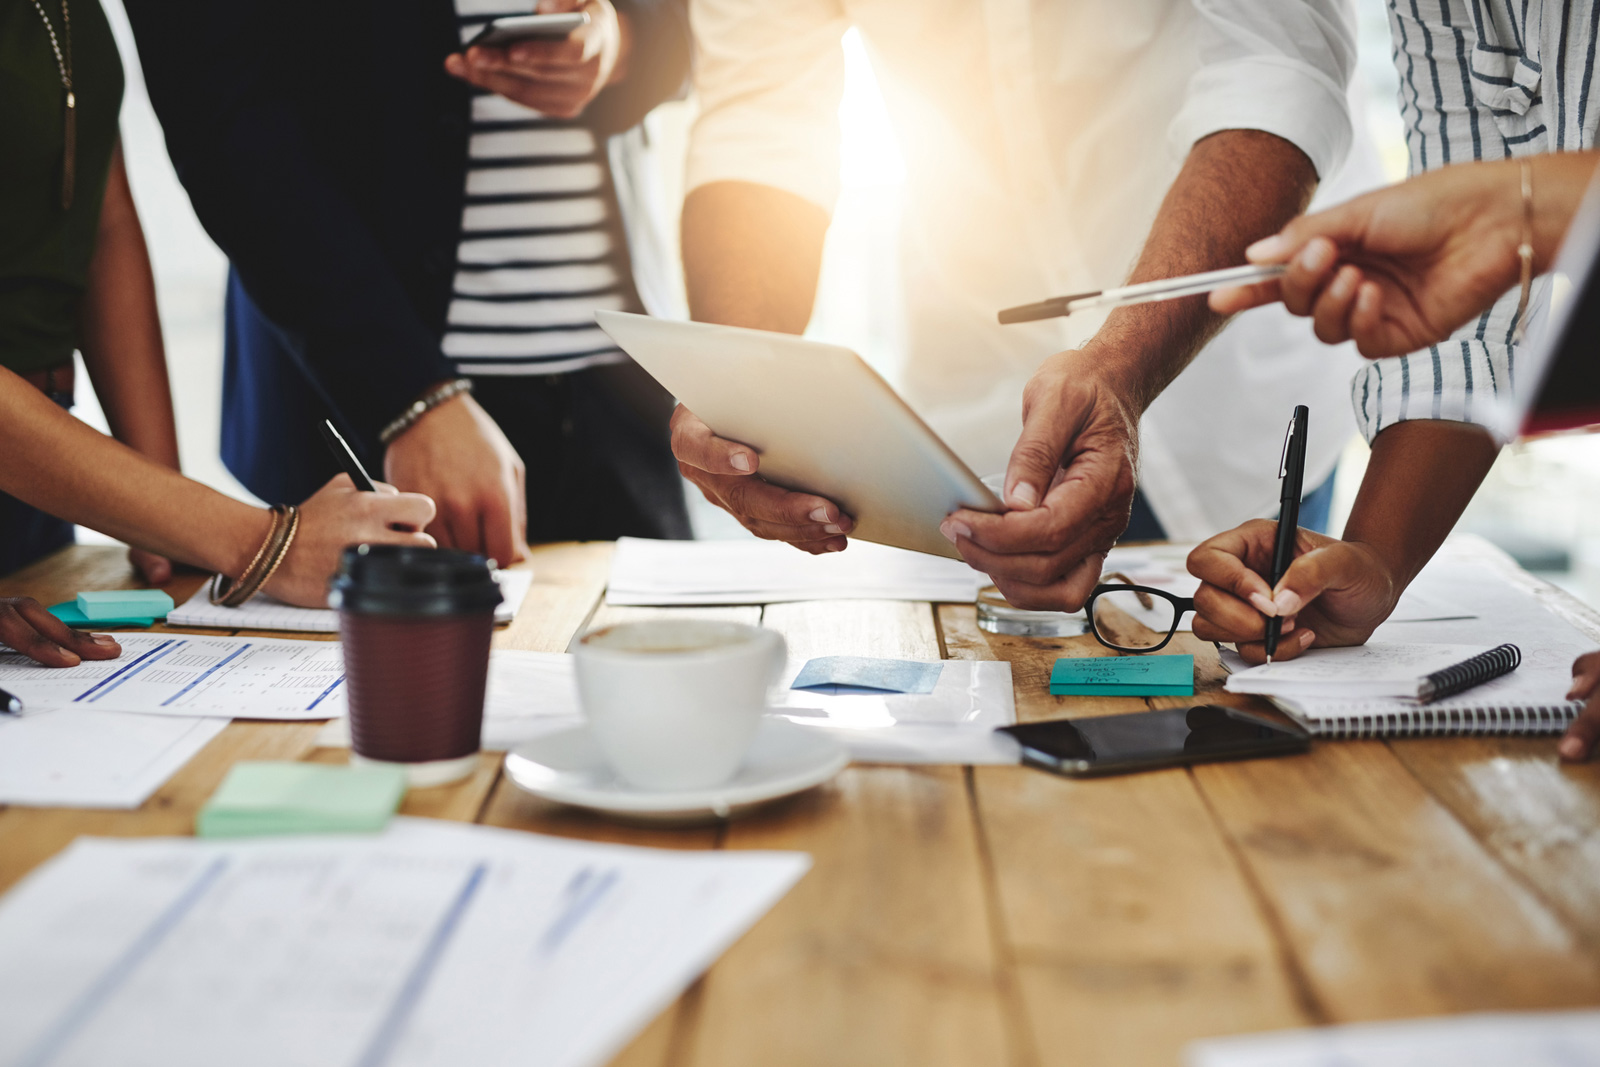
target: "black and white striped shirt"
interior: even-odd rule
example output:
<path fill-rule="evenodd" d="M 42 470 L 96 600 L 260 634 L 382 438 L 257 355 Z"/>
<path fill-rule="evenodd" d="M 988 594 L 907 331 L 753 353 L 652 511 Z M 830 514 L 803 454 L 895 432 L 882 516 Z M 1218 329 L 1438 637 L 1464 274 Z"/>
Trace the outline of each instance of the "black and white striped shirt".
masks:
<path fill-rule="evenodd" d="M 1600 104 L 1594 92 L 1599 0 L 1389 0 L 1389 17 L 1400 84 L 1399 94 L 1413 174 L 1460 162 L 1508 158 L 1595 147 Z M 1410 355 L 1375 361 L 1358 373 L 1351 389 L 1358 423 L 1369 441 L 1393 422 L 1419 418 L 1474 421 L 1473 396 L 1510 390 L 1515 370 L 1514 336 L 1520 292 L 1514 289 L 1445 343 Z M 1548 277 L 1536 281 L 1529 307 L 1535 309 L 1548 301 Z"/>
<path fill-rule="evenodd" d="M 604 142 L 578 121 L 555 120 L 498 95 L 479 92 L 472 98 L 461 239 L 442 349 L 463 376 L 558 374 L 626 358 L 593 321 L 596 308 L 638 310 Z M 514 0 L 454 0 L 462 42 L 474 37 L 489 18 L 528 13 L 529 5 L 514 6 Z"/>

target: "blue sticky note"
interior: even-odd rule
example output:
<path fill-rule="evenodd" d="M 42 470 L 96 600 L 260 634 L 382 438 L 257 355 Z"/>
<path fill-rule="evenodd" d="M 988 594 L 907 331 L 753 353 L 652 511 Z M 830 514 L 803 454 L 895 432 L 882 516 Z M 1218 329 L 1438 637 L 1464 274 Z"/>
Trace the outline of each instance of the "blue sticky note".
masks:
<path fill-rule="evenodd" d="M 1137 655 L 1106 657 L 1061 658 L 1056 661 L 1050 679 L 1051 695 L 1136 696 L 1194 695 L 1194 658 L 1188 654 L 1168 655 Z"/>
<path fill-rule="evenodd" d="M 144 589 L 140 590 L 113 590 L 80 592 L 77 597 L 77 607 L 86 619 L 92 622 L 104 620 L 149 617 L 164 618 L 174 607 L 174 602 L 168 594 L 160 590 Z"/>
<path fill-rule="evenodd" d="M 123 618 L 114 618 L 90 619 L 84 615 L 75 600 L 52 605 L 48 608 L 49 612 L 67 625 L 82 628 L 104 628 L 118 626 L 151 627 L 159 618 L 151 616 L 138 616 Z"/>
<path fill-rule="evenodd" d="M 807 662 L 790 687 L 832 694 L 892 692 L 923 694 L 933 692 L 944 666 L 942 662 L 931 662 L 848 656 L 817 657 Z"/>

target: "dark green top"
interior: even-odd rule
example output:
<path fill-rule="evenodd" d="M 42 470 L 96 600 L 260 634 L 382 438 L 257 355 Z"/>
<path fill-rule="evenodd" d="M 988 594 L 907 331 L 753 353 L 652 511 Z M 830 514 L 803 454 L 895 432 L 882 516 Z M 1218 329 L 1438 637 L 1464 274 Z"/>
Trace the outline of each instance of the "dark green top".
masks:
<path fill-rule="evenodd" d="M 67 0 L 71 22 L 72 72 L 77 105 L 76 186 L 71 209 L 61 210 L 64 92 L 47 28 L 31 0 L 0 0 L 0 205 L 0 366 L 25 373 L 68 362 L 78 344 L 78 317 L 96 237 L 123 92 L 123 72 L 115 42 L 99 0 Z M 40 0 L 62 40 L 62 0 Z"/>

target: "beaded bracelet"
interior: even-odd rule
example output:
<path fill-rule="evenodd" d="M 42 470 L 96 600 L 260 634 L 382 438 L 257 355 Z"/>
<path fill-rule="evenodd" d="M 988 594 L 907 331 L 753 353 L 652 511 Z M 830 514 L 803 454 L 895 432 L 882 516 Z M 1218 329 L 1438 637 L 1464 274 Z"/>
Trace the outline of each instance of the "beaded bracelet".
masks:
<path fill-rule="evenodd" d="M 385 426 L 379 433 L 380 444 L 387 446 L 396 438 L 414 425 L 423 415 L 458 395 L 472 391 L 473 385 L 470 379 L 460 378 L 444 383 L 432 389 L 410 405 L 397 417 Z"/>
<path fill-rule="evenodd" d="M 237 580 L 231 580 L 219 572 L 212 580 L 209 598 L 213 605 L 232 607 L 239 606 L 258 593 L 279 567 L 286 556 L 297 532 L 300 519 L 299 510 L 293 505 L 279 504 L 272 507 L 273 523 L 268 535 L 255 555 Z"/>

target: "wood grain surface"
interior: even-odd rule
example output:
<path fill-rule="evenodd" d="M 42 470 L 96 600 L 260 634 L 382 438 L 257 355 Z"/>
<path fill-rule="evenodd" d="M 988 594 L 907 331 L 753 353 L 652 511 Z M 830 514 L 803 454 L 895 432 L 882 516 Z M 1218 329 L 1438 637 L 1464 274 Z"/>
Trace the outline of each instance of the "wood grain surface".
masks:
<path fill-rule="evenodd" d="M 492 753 L 465 782 L 410 794 L 404 812 L 578 838 L 677 849 L 797 849 L 812 855 L 812 871 L 697 983 L 640 1032 L 616 1062 L 631 1067 L 691 1065 L 1179 1064 L 1185 1042 L 1200 1035 L 1467 1011 L 1600 1005 L 1600 765 L 1562 766 L 1548 737 L 1321 743 L 1305 756 L 1075 781 L 1020 768 L 852 766 L 827 785 L 724 825 L 683 829 L 633 827 L 535 799 L 510 785 Z M 647 618 L 702 617 L 763 624 L 784 635 L 792 664 L 827 654 L 1009 660 L 1021 719 L 1130 712 L 1183 703 L 1181 699 L 1051 697 L 1046 680 L 1056 657 L 1109 654 L 1089 637 L 1038 640 L 1000 637 L 978 629 L 972 605 L 843 600 L 726 608 L 614 608 L 602 599 L 611 546 L 593 543 L 533 548 L 534 584 L 514 623 L 496 633 L 496 646 L 562 652 L 587 628 Z M 184 834 L 229 767 L 241 759 L 346 760 L 344 750 L 314 748 L 318 724 L 234 722 L 136 812 L 0 808 L 0 890 L 81 835 Z M 121 550 L 78 547 L 0 580 L 0 596 L 29 595 L 51 604 L 84 589 L 135 585 Z M 1264 709 L 1256 700 L 1219 693 L 1223 673 L 1211 646 L 1180 635 L 1170 651 L 1195 653 L 1200 699 Z M 1511 576 L 1600 642 L 1600 616 L 1536 578 Z M 185 573 L 167 587 L 177 600 L 189 596 L 203 577 Z"/>

